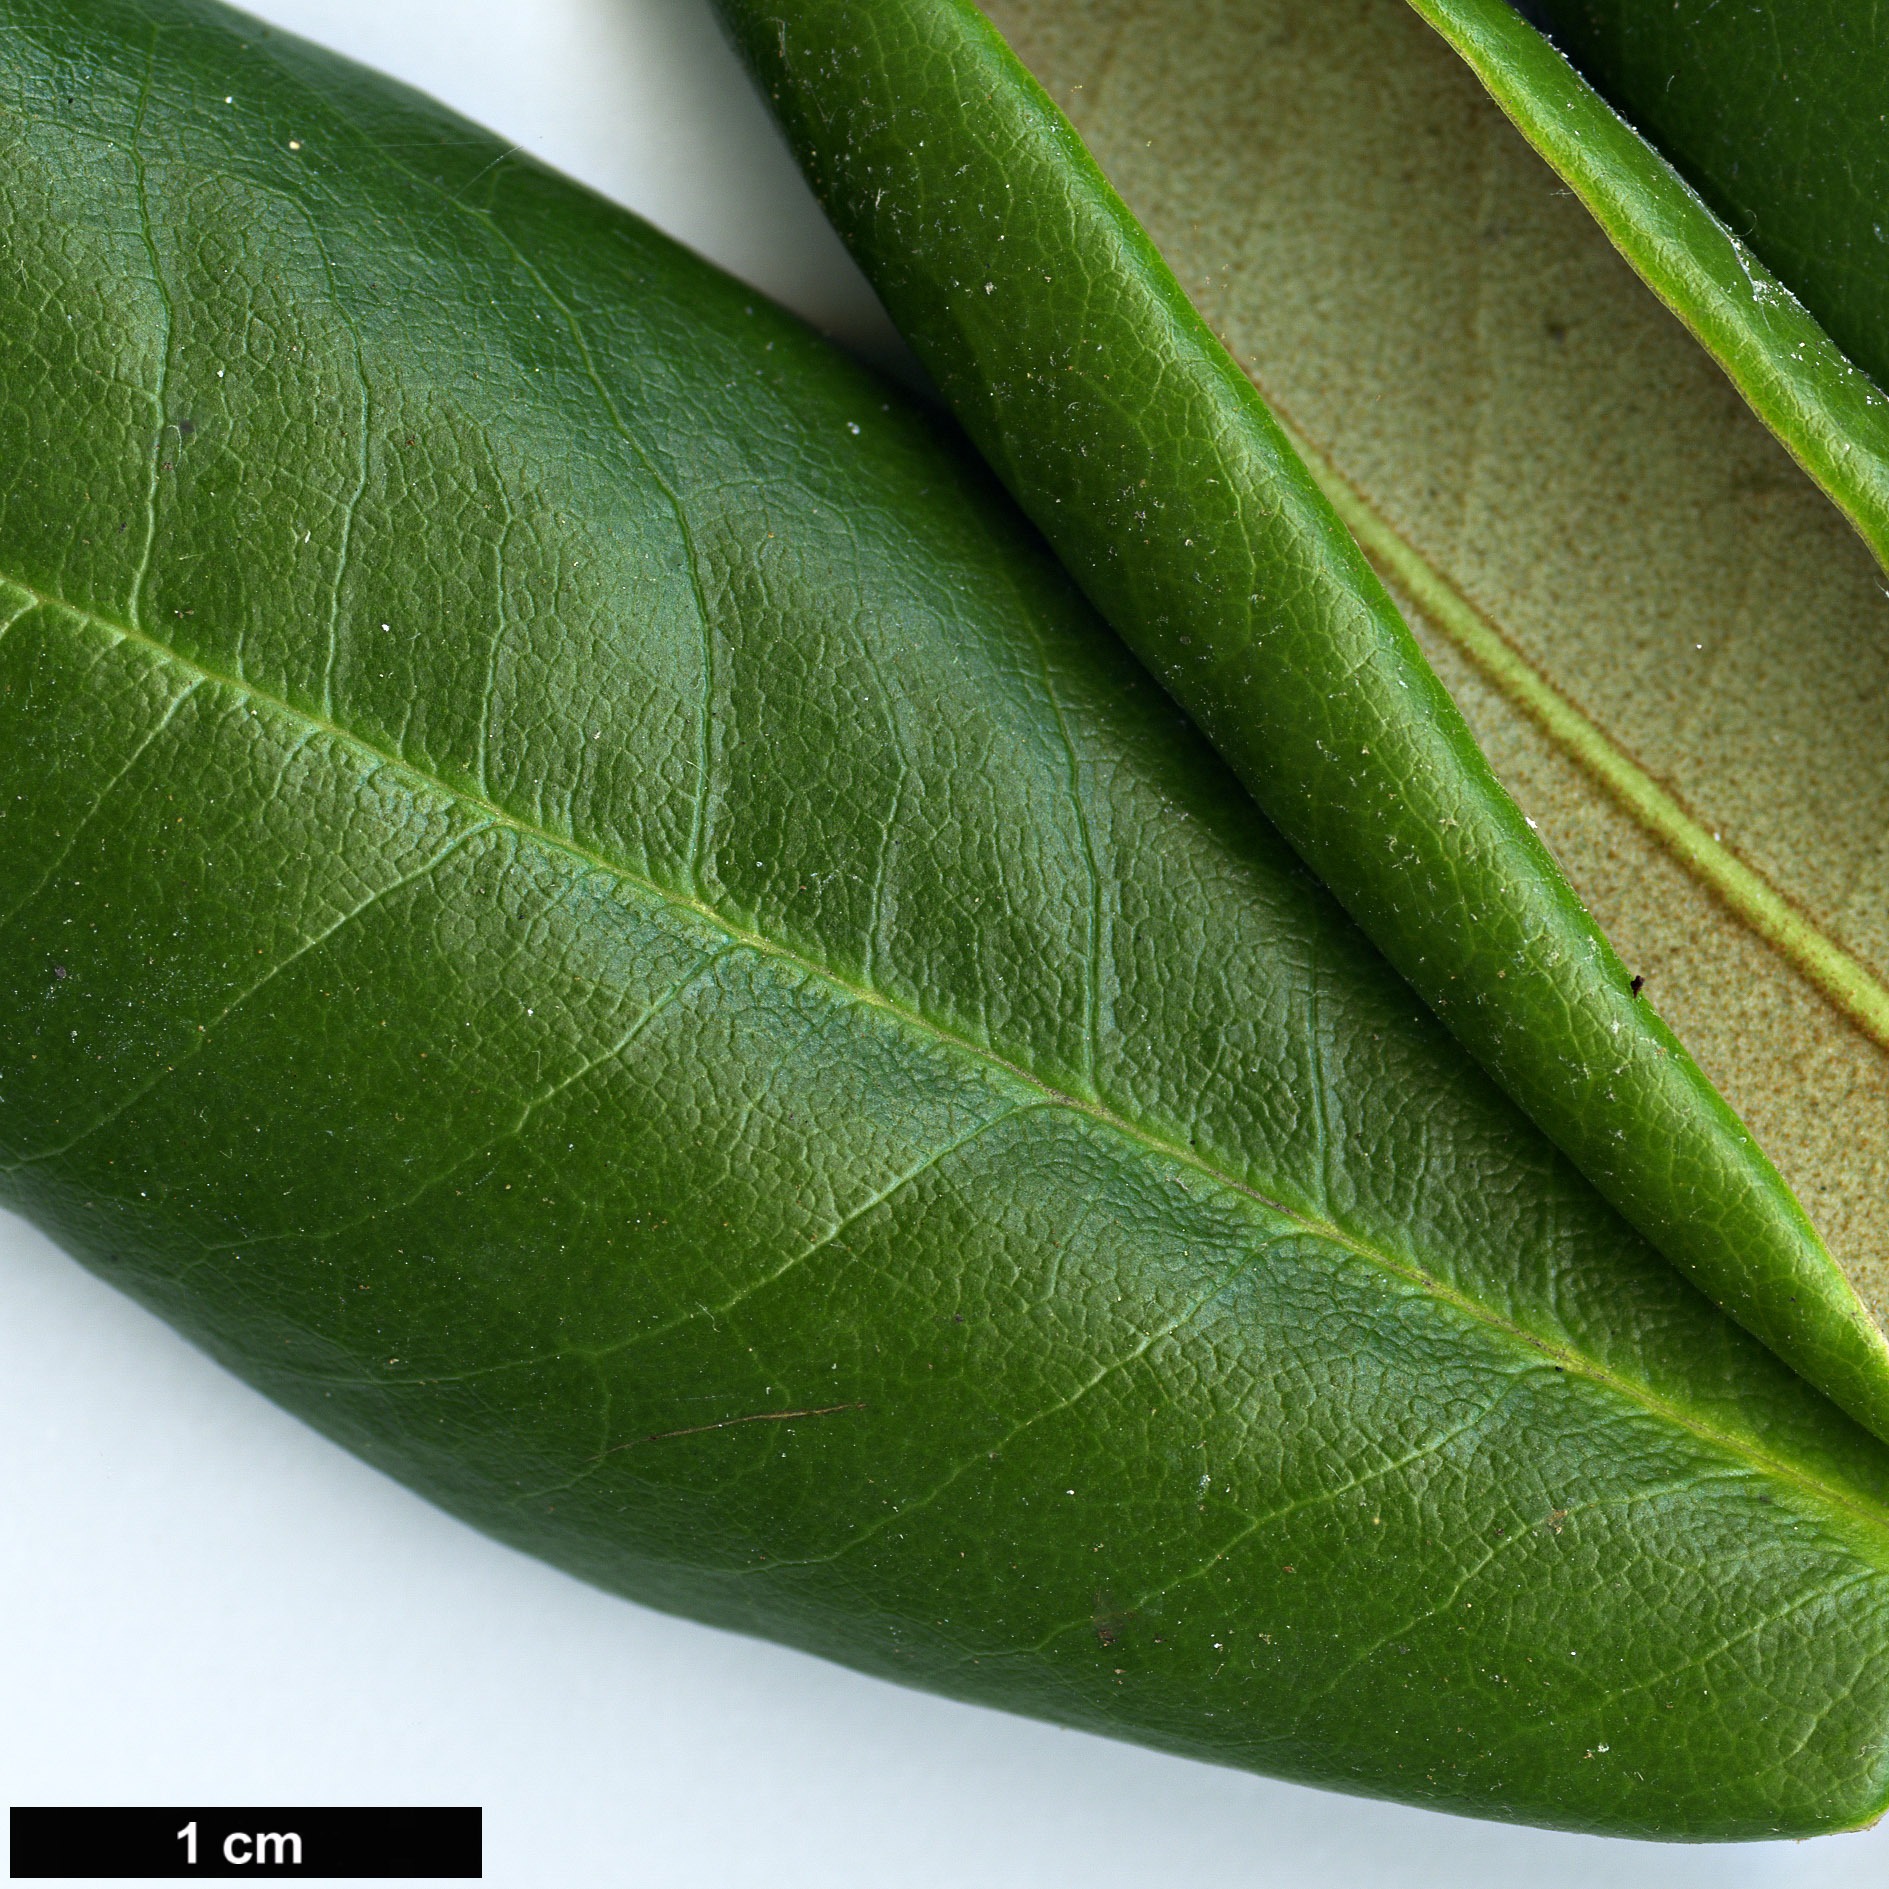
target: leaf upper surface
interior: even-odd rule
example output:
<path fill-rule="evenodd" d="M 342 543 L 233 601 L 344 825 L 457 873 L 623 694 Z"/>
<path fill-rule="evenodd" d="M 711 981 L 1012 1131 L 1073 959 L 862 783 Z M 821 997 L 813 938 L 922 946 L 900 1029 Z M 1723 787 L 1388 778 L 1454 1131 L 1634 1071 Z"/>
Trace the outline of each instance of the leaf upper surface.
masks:
<path fill-rule="evenodd" d="M 923 1685 L 1342 1788 L 1590 1828 L 1731 1837 L 1859 1822 L 1889 1792 L 1889 1456 L 1678 1278 L 1465 1059 L 1090 612 L 955 435 L 735 283 L 425 102 L 216 8 L 44 2 L 10 9 L 0 150 L 0 1184 L 6 1198 L 289 1407 L 470 1521 L 607 1587 Z"/>

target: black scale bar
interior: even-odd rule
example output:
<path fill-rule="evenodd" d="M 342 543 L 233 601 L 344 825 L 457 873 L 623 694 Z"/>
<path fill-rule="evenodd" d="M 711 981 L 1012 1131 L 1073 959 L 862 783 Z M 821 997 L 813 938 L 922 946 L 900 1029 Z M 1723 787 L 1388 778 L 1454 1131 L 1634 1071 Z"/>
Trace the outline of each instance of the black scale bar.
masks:
<path fill-rule="evenodd" d="M 13 1879 L 256 1877 L 371 1878 L 479 1878 L 482 1873 L 482 1814 L 480 1808 L 14 1808 L 10 1812 L 10 1874 Z"/>

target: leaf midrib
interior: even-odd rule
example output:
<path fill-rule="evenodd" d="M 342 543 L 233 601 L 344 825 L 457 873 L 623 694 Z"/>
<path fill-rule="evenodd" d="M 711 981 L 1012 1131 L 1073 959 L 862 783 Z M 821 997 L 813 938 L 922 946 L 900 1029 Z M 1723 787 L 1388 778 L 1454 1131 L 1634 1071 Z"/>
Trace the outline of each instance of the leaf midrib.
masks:
<path fill-rule="evenodd" d="M 1629 818 L 1668 852 L 1695 882 L 1704 887 L 1879 1045 L 1889 1050 L 1889 990 L 1802 908 L 1711 832 L 1674 793 L 1562 690 L 1464 590 L 1387 518 L 1381 508 L 1300 430 L 1273 394 L 1254 381 L 1312 475 L 1375 565 L 1407 595 L 1510 704 L 1525 714 L 1595 780 Z"/>
<path fill-rule="evenodd" d="M 1477 1299 L 1326 1220 L 1289 1206 L 1185 1147 L 1102 1103 L 1068 1093 L 1027 1067 L 872 988 L 852 981 L 768 934 L 749 930 L 703 900 L 643 875 L 570 837 L 561 836 L 464 787 L 451 784 L 326 715 L 310 710 L 187 655 L 148 632 L 71 603 L 0 570 L 0 579 L 33 603 L 4 626 L 7 634 L 35 610 L 61 612 L 337 743 L 541 847 L 570 856 L 675 908 L 689 911 L 735 943 L 827 984 L 854 1001 L 880 1008 L 914 1035 L 923 1035 L 1038 1091 L 1050 1104 L 1067 1109 L 1261 1206 L 1412 1286 L 1470 1319 L 1723 1452 L 1879 1530 L 1889 1530 L 1889 1509 L 1856 1491 L 1833 1486 L 1816 1475 L 1684 1410 L 1643 1384 L 1609 1370 L 1576 1349 L 1539 1335 Z"/>

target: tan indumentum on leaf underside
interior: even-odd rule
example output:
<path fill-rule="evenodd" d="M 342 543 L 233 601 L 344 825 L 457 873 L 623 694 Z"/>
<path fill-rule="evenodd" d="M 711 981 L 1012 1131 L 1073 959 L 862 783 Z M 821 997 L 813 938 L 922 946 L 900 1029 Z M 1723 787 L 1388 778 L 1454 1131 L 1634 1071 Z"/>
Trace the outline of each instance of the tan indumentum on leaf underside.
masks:
<path fill-rule="evenodd" d="M 1201 310 L 1287 422 L 1315 446 L 1355 494 L 1615 747 L 1889 995 L 1889 596 L 1864 547 L 1445 46 L 1400 0 L 997 0 L 985 10 L 1071 119 Z M 1889 1327 L 1889 1054 L 1600 784 L 1399 589 L 1416 631 L 1496 767 L 1663 1014 L 1776 1160 L 1879 1321 Z"/>

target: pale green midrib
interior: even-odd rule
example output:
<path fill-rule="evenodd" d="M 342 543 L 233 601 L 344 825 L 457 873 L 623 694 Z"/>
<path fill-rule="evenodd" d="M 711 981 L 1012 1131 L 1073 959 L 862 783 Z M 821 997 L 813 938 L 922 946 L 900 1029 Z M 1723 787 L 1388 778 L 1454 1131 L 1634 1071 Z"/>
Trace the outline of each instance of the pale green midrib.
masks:
<path fill-rule="evenodd" d="M 1810 1472 L 1681 1409 L 1645 1385 L 1611 1371 L 1580 1352 L 1548 1339 L 1463 1292 L 1329 1222 L 1291 1207 L 1107 1106 L 1066 1093 L 1023 1066 L 870 988 L 858 985 L 766 934 L 749 931 L 713 907 L 554 833 L 465 788 L 448 784 L 340 723 L 215 669 L 146 633 L 0 573 L 0 580 L 33 601 L 6 625 L 8 632 L 35 609 L 64 613 L 81 624 L 149 651 L 153 656 L 329 738 L 432 793 L 477 811 L 523 838 L 640 889 L 660 902 L 689 911 L 733 941 L 887 1013 L 913 1033 L 927 1036 L 1036 1090 L 1048 1100 L 1260 1205 L 1510 1339 L 1714 1448 L 1880 1530 L 1889 1530 L 1889 1509 L 1858 1492 L 1833 1486 Z"/>
<path fill-rule="evenodd" d="M 1281 422 L 1308 468 L 1365 551 L 1496 687 L 1582 765 L 1644 830 L 1663 843 L 1683 867 L 1874 1040 L 1889 1049 L 1889 990 L 1688 812 L 1679 801 L 1538 671 L 1434 564 L 1405 539 L 1316 447 L 1281 417 Z"/>

